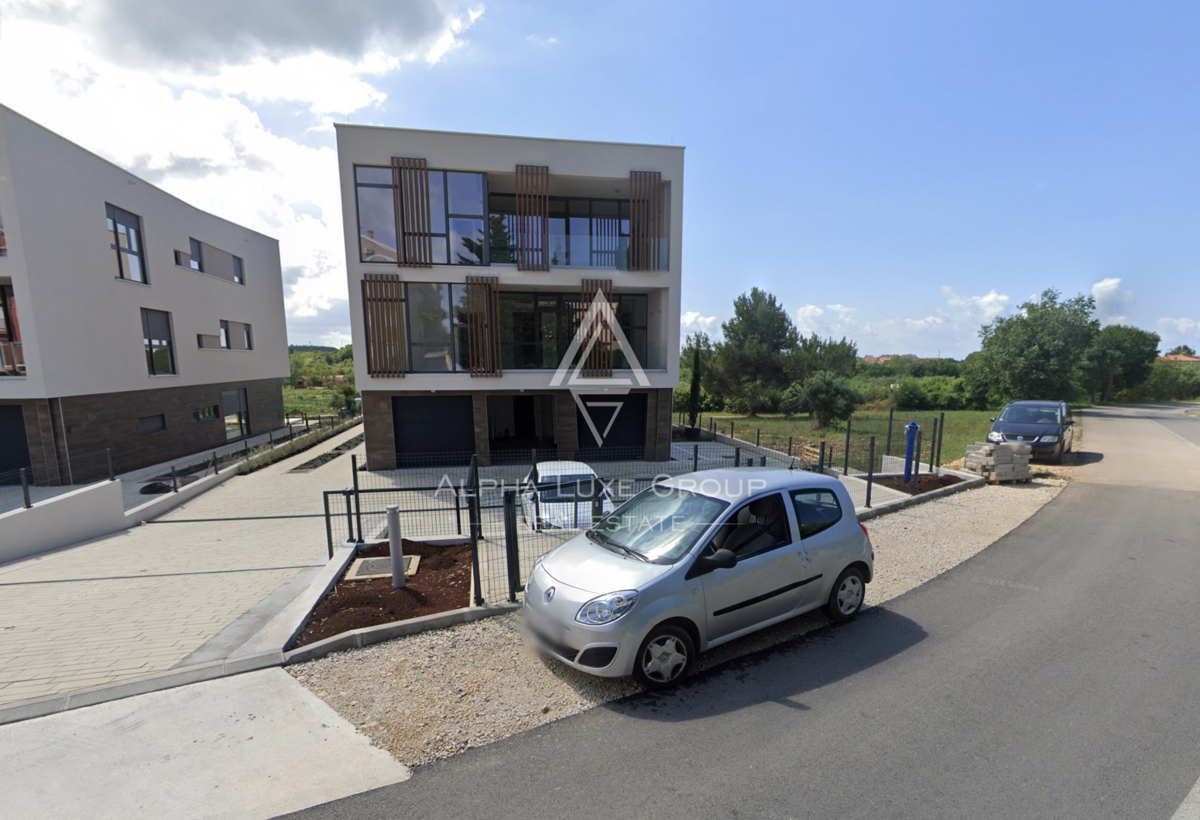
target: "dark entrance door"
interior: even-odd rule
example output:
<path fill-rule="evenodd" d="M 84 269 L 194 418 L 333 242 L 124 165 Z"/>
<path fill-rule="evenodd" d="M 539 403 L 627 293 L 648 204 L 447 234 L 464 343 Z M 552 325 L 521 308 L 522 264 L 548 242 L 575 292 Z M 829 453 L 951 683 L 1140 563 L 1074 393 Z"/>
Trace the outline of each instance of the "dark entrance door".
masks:
<path fill-rule="evenodd" d="M 469 463 L 471 455 L 475 452 L 474 417 L 471 396 L 436 396 L 394 396 L 392 400 L 393 421 L 397 467 L 404 467 Z"/>
<path fill-rule="evenodd" d="M 22 468 L 27 468 L 31 466 L 22 407 L 18 405 L 0 405 L 0 483 L 19 483 L 19 476 L 15 473 Z"/>
<path fill-rule="evenodd" d="M 577 408 L 578 442 L 582 457 L 597 459 L 640 459 L 644 457 L 646 427 L 647 397 L 646 393 L 631 393 L 624 395 L 587 394 L 581 396 L 592 422 L 590 427 L 581 409 Z M 601 442 L 597 444 L 596 433 L 600 434 Z"/>

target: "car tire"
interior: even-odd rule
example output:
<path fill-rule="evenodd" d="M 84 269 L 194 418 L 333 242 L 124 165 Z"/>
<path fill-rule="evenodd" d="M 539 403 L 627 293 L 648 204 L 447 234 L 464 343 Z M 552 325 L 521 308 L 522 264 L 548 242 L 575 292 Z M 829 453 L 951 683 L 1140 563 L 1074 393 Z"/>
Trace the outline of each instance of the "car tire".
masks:
<path fill-rule="evenodd" d="M 694 662 L 696 654 L 695 644 L 686 630 L 670 624 L 663 624 L 653 628 L 642 643 L 635 658 L 634 678 L 647 689 L 658 690 L 672 687 L 682 680 Z"/>
<path fill-rule="evenodd" d="M 850 567 L 842 572 L 833 586 L 826 606 L 826 610 L 831 619 L 837 622 L 846 622 L 852 620 L 861 610 L 865 597 L 866 584 L 862 573 L 858 568 Z"/>

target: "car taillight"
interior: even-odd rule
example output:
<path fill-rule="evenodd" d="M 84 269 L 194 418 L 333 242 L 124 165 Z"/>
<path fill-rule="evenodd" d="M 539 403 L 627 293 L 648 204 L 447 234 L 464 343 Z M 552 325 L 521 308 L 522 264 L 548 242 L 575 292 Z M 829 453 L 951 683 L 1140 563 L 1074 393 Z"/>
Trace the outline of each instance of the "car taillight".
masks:
<path fill-rule="evenodd" d="M 863 523 L 859 522 L 860 527 L 867 538 L 870 539 L 869 531 L 868 530 Z"/>

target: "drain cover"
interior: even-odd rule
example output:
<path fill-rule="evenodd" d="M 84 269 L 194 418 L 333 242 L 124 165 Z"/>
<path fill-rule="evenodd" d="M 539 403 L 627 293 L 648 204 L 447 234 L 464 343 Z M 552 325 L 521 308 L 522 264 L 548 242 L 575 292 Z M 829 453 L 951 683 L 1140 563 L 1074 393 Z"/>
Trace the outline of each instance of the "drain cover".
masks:
<path fill-rule="evenodd" d="M 391 557 L 367 558 L 355 560 L 346 576 L 346 580 L 365 580 L 377 578 L 391 577 Z M 413 575 L 417 572 L 420 556 L 405 555 L 402 559 L 404 567 L 405 577 Z"/>

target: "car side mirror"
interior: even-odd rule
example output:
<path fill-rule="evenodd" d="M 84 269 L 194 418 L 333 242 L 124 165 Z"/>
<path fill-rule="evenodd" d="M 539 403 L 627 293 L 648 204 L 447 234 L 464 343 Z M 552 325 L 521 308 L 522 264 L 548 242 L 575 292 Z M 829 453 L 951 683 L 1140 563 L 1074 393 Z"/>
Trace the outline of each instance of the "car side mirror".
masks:
<path fill-rule="evenodd" d="M 686 579 L 691 579 L 714 571 L 718 569 L 730 569 L 737 565 L 737 555 L 728 549 L 720 549 L 711 555 L 698 557 L 685 576 Z"/>
<path fill-rule="evenodd" d="M 1068 419 L 1064 422 L 1064 426 L 1073 426 L 1075 422 L 1073 419 Z"/>
<path fill-rule="evenodd" d="M 992 418 L 990 418 L 989 421 L 994 423 L 997 419 L 994 417 Z"/>

